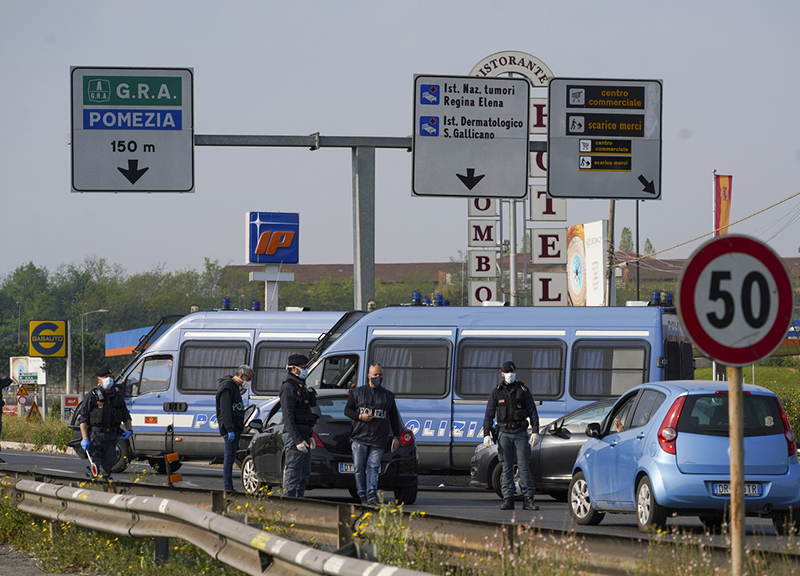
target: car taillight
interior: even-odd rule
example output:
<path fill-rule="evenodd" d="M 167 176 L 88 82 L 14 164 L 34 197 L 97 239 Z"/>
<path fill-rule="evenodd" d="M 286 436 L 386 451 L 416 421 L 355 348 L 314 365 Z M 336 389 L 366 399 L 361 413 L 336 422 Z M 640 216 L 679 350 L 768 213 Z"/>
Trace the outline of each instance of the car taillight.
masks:
<path fill-rule="evenodd" d="M 775 398 L 784 425 L 785 437 L 787 442 L 788 456 L 791 456 L 796 453 L 795 434 L 790 425 L 783 408 L 778 398 Z"/>
<path fill-rule="evenodd" d="M 312 437 L 314 440 L 317 447 L 321 447 L 323 448 L 325 447 L 323 443 L 319 437 L 316 433 L 312 432 Z"/>
<path fill-rule="evenodd" d="M 675 442 L 677 438 L 677 432 L 676 428 L 679 417 L 686 398 L 685 396 L 681 396 L 674 402 L 663 421 L 658 432 L 658 438 L 660 447 L 666 452 L 670 454 L 676 454 Z"/>
<path fill-rule="evenodd" d="M 408 446 L 414 444 L 414 436 L 413 432 L 409 429 L 405 428 L 401 433 L 398 438 L 402 447 Z"/>

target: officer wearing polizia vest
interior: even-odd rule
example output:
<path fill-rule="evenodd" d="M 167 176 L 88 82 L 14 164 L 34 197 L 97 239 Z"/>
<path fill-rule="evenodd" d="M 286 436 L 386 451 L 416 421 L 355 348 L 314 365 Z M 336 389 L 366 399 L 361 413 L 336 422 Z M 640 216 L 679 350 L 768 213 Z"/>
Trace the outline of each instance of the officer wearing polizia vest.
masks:
<path fill-rule="evenodd" d="M 81 448 L 86 451 L 99 470 L 99 476 L 110 479 L 110 475 L 117 458 L 116 451 L 117 438 L 127 440 L 132 435 L 132 421 L 123 397 L 114 387 L 114 379 L 111 369 L 106 366 L 96 372 L 98 386 L 89 392 L 81 405 L 77 419 L 82 434 Z M 121 433 L 120 424 L 124 425 L 125 431 Z"/>
<path fill-rule="evenodd" d="M 498 433 L 497 437 L 498 455 L 502 466 L 501 487 L 503 498 L 502 510 L 513 510 L 515 490 L 513 468 L 515 458 L 519 471 L 520 484 L 524 497 L 524 510 L 539 510 L 534 499 L 535 487 L 530 470 L 530 448 L 538 441 L 539 420 L 537 410 L 530 391 L 522 382 L 516 381 L 516 366 L 511 360 L 502 365 L 501 373 L 503 380 L 492 392 L 487 403 L 483 426 L 484 434 L 484 443 L 488 448 L 493 442 L 489 431 L 496 416 Z M 530 440 L 527 435 L 528 420 L 533 430 Z"/>
<path fill-rule="evenodd" d="M 317 446 L 312 435 L 314 425 L 318 417 L 311 409 L 316 406 L 316 393 L 305 386 L 307 371 L 308 357 L 298 354 L 293 354 L 288 357 L 287 368 L 288 374 L 280 389 L 280 402 L 283 415 L 284 430 L 282 436 L 284 444 L 284 460 L 283 489 L 288 497 L 303 497 L 307 483 L 311 473 L 311 451 Z"/>

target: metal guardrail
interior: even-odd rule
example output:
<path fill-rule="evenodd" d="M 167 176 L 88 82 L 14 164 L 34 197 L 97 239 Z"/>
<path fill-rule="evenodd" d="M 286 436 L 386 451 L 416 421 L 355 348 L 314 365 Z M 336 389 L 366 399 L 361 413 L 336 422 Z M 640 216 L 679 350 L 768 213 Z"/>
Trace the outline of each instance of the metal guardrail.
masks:
<path fill-rule="evenodd" d="M 107 493 L 99 491 L 28 480 L 18 480 L 10 483 L 16 491 L 18 509 L 33 515 L 105 532 L 129 537 L 178 538 L 191 542 L 219 561 L 253 576 L 278 574 L 293 575 L 365 576 L 390 573 L 394 576 L 418 576 L 422 573 L 343 556 L 308 547 L 279 536 L 242 524 L 232 519 L 168 498 Z"/>

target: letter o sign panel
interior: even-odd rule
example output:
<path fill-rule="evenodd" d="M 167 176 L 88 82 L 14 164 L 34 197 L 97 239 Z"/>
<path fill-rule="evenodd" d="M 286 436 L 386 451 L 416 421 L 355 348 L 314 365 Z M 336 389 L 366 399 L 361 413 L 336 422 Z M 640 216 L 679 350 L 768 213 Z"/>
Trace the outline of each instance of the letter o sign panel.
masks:
<path fill-rule="evenodd" d="M 481 306 L 484 302 L 497 301 L 498 290 L 497 289 L 497 282 L 477 281 L 469 281 L 470 298 L 469 305 L 472 306 Z"/>

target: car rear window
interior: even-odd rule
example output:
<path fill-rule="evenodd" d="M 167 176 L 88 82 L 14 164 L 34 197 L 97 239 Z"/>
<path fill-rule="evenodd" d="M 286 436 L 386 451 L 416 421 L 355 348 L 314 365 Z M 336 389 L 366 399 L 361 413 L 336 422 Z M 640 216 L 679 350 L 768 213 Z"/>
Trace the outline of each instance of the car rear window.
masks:
<path fill-rule="evenodd" d="M 339 421 L 343 420 L 348 421 L 350 420 L 345 416 L 344 411 L 348 397 L 343 397 L 327 398 L 317 397 L 317 406 L 311 409 L 320 417 L 321 422 Z"/>
<path fill-rule="evenodd" d="M 688 395 L 678 422 L 677 431 L 690 433 L 727 436 L 729 432 L 728 420 L 728 394 L 710 394 L 708 395 Z M 778 406 L 776 398 L 772 396 L 745 394 L 743 398 L 744 426 L 744 436 L 763 436 L 784 433 L 784 425 Z"/>

